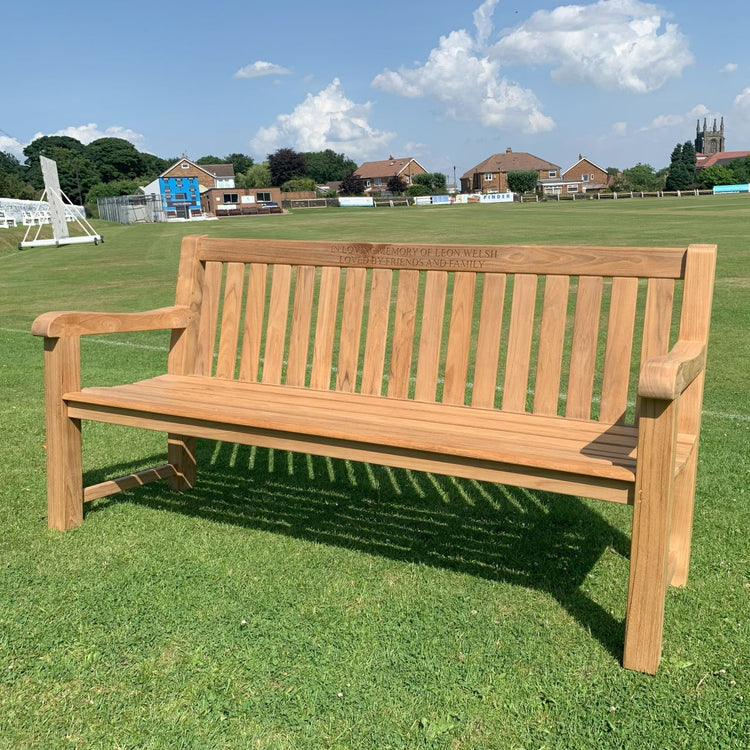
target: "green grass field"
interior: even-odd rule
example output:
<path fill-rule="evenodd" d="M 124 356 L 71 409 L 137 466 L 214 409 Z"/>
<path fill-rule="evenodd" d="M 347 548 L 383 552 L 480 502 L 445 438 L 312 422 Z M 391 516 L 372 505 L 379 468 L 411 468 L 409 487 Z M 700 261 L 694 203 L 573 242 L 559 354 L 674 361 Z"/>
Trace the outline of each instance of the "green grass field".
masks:
<path fill-rule="evenodd" d="M 746 195 L 692 198 L 431 208 L 299 210 L 291 214 L 191 224 L 127 226 L 95 223 L 106 244 L 17 250 L 22 230 L 0 230 L 0 412 L 3 428 L 0 468 L 0 748 L 498 748 L 746 748 L 750 734 L 750 492 L 750 398 L 748 394 L 750 310 L 750 200 Z M 51 309 L 140 310 L 172 303 L 180 238 L 194 232 L 225 236 L 480 243 L 504 242 L 645 245 L 719 244 L 719 258 L 705 398 L 691 575 L 687 588 L 668 591 L 662 666 L 654 678 L 620 668 L 629 550 L 630 508 L 406 471 L 223 444 L 201 443 L 198 487 L 188 494 L 173 493 L 160 483 L 91 504 L 82 527 L 62 535 L 46 529 L 41 341 L 28 333 L 35 315 Z M 82 340 L 83 383 L 112 383 L 156 374 L 165 368 L 167 333 L 153 332 Z M 88 483 L 159 463 L 165 446 L 160 435 L 87 423 L 84 442 Z"/>

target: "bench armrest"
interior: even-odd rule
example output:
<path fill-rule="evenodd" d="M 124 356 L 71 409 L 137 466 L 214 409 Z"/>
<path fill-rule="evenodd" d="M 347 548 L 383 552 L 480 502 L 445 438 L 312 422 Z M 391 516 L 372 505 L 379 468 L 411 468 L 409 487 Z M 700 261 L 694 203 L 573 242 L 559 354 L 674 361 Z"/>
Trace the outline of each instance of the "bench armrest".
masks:
<path fill-rule="evenodd" d="M 685 389 L 705 368 L 706 354 L 706 348 L 705 343 L 689 341 L 678 341 L 668 354 L 647 360 L 641 370 L 638 388 L 638 395 L 642 397 L 666 400 L 675 400 Z"/>
<path fill-rule="evenodd" d="M 132 313 L 80 312 L 48 312 L 37 317 L 31 326 L 33 335 L 55 338 L 60 337 L 167 329 L 181 329 L 187 327 L 192 315 L 190 308 L 185 306 L 170 306 L 149 311 Z"/>

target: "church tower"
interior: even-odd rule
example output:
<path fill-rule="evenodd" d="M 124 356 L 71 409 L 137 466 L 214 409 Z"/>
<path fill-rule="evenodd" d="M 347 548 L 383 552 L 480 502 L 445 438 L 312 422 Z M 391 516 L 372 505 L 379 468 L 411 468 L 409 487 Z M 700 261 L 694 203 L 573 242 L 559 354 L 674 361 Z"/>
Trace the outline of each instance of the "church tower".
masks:
<path fill-rule="evenodd" d="M 697 122 L 696 129 L 695 149 L 697 153 L 702 153 L 708 155 L 725 151 L 724 122 L 722 117 L 720 122 L 720 126 L 717 130 L 717 122 L 714 118 L 712 130 L 708 130 L 707 125 L 706 118 L 704 118 L 703 128 L 701 131 L 699 119 Z"/>

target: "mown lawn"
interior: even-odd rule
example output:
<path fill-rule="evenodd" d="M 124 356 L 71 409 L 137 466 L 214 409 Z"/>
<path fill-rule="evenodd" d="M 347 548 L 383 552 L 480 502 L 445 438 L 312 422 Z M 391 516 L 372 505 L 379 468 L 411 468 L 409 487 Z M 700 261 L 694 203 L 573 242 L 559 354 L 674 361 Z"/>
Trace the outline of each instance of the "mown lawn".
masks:
<path fill-rule="evenodd" d="M 22 230 L 0 230 L 0 413 L 4 429 L 0 462 L 0 748 L 745 748 L 750 734 L 750 560 L 749 459 L 750 199 L 746 196 L 407 209 L 328 209 L 214 222 L 126 227 L 97 222 L 106 243 L 16 251 Z M 654 678 L 620 668 L 628 564 L 630 509 L 623 507 L 399 470 L 209 442 L 201 443 L 197 490 L 179 495 L 158 484 L 92 504 L 80 529 L 60 535 L 46 529 L 41 341 L 28 334 L 34 316 L 49 309 L 145 309 L 172 303 L 180 238 L 194 231 L 216 235 L 360 240 L 668 245 L 715 241 L 719 254 L 700 458 L 691 578 L 687 588 L 668 592 L 663 663 Z M 165 366 L 167 334 L 153 333 L 83 340 L 84 383 L 111 383 L 158 373 Z M 89 423 L 85 428 L 87 482 L 159 463 L 164 447 L 161 435 Z"/>

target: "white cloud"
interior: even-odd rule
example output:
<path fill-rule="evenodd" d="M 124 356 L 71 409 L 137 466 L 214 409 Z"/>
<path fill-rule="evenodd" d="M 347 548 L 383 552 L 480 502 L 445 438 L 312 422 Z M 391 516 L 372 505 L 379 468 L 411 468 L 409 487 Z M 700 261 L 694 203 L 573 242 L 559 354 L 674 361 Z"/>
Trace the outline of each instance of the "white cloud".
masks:
<path fill-rule="evenodd" d="M 550 11 L 542 10 L 533 13 L 528 20 L 500 39 L 492 53 L 504 64 L 552 66 L 552 79 L 563 85 L 586 84 L 605 89 L 642 93 L 654 91 L 682 72 L 694 59 L 688 45 L 688 41 L 675 24 L 664 22 L 666 14 L 655 5 L 637 0 L 600 0 L 588 5 L 562 5 Z"/>
<path fill-rule="evenodd" d="M 279 65 L 265 61 L 258 61 L 247 65 L 241 68 L 234 73 L 233 77 L 240 79 L 248 79 L 272 75 L 280 75 L 291 74 L 290 70 Z"/>
<path fill-rule="evenodd" d="M 371 103 L 357 104 L 345 96 L 339 79 L 334 79 L 330 85 L 315 95 L 310 94 L 289 114 L 279 115 L 273 125 L 260 128 L 250 142 L 255 153 L 264 155 L 283 147 L 292 147 L 301 151 L 316 151 L 328 149 L 345 153 L 355 159 L 376 154 L 394 137 L 393 133 L 376 130 L 368 122 L 371 107 Z"/>
<path fill-rule="evenodd" d="M 743 90 L 740 94 L 738 94 L 734 101 L 734 105 L 737 110 L 744 113 L 750 117 L 750 87 Z"/>
<path fill-rule="evenodd" d="M 731 74 L 737 71 L 739 67 L 737 63 L 729 62 L 722 68 L 720 72 L 724 74 Z"/>
<path fill-rule="evenodd" d="M 745 143 L 750 142 L 750 87 L 748 87 L 735 97 L 733 104 L 732 119 L 732 140 L 736 144 L 734 148 L 743 148 Z"/>
<path fill-rule="evenodd" d="M 123 139 L 129 141 L 141 150 L 145 140 L 144 136 L 128 128 L 120 126 L 111 126 L 102 130 L 97 123 L 88 123 L 88 124 L 77 126 L 70 126 L 54 133 L 44 133 L 38 132 L 32 137 L 31 141 L 46 135 L 67 136 L 77 139 L 83 144 L 87 144 L 98 139 L 108 137 Z"/>
<path fill-rule="evenodd" d="M 25 158 L 23 152 L 24 144 L 12 137 L 8 136 L 0 135 L 0 151 L 14 155 L 17 158 L 22 162 Z"/>
<path fill-rule="evenodd" d="M 612 135 L 617 136 L 626 136 L 628 132 L 628 127 L 627 122 L 622 121 L 613 123 L 611 131 Z"/>
<path fill-rule="evenodd" d="M 372 80 L 373 86 L 389 93 L 408 98 L 425 98 L 440 102 L 447 117 L 458 120 L 478 120 L 486 127 L 516 127 L 528 133 L 548 131 L 554 127 L 553 120 L 541 112 L 541 104 L 532 91 L 502 77 L 499 62 L 486 56 L 484 45 L 492 30 L 491 15 L 498 0 L 486 0 L 474 13 L 476 39 L 465 30 L 458 30 L 440 38 L 438 46 L 430 51 L 426 62 L 411 69 L 402 67 L 397 71 L 386 69 Z"/>
<path fill-rule="evenodd" d="M 710 111 L 705 105 L 699 104 L 686 113 L 680 114 L 664 114 L 656 116 L 649 124 L 638 129 L 638 132 L 642 132 L 670 128 L 675 128 L 690 123 L 697 118 L 706 117 L 710 114 Z"/>
<path fill-rule="evenodd" d="M 52 133 L 36 132 L 29 141 L 29 143 L 43 136 L 68 136 L 76 139 L 85 145 L 100 138 L 110 137 L 123 139 L 129 141 L 141 151 L 146 140 L 143 135 L 123 126 L 111 126 L 105 129 L 101 129 L 96 122 L 78 126 L 70 126 Z M 21 160 L 25 159 L 22 149 L 27 145 L 14 138 L 0 135 L 0 150 L 13 154 Z"/>

